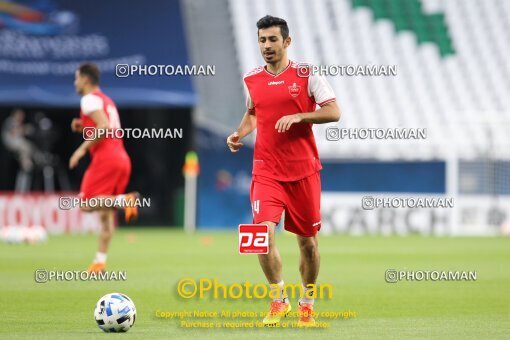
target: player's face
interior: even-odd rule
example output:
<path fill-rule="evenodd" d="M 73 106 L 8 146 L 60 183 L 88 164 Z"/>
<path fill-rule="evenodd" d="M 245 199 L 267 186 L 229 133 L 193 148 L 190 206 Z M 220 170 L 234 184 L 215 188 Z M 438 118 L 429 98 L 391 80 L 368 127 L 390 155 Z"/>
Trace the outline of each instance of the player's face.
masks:
<path fill-rule="evenodd" d="M 75 89 L 78 94 L 83 94 L 84 92 L 85 83 L 87 79 L 87 77 L 81 76 L 78 70 L 75 73 L 75 79 L 74 83 Z"/>
<path fill-rule="evenodd" d="M 288 37 L 284 40 L 281 34 L 280 26 L 275 26 L 264 29 L 260 29 L 258 32 L 258 37 L 259 47 L 262 55 L 265 61 L 270 64 L 276 63 L 280 61 L 285 57 L 286 53 L 286 49 L 290 43 L 290 37 Z"/>

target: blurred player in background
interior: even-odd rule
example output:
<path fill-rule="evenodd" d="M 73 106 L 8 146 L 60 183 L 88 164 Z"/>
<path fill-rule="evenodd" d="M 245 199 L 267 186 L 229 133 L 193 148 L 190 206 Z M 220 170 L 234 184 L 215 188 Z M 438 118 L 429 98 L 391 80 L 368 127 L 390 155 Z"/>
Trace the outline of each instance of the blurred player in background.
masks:
<path fill-rule="evenodd" d="M 315 285 L 319 270 L 320 260 L 316 235 L 321 226 L 320 207 L 321 184 L 319 171 L 322 169 L 312 129 L 312 124 L 335 122 L 340 119 L 340 112 L 332 89 L 323 77 L 311 74 L 287 58 L 287 49 L 291 42 L 288 26 L 285 20 L 267 15 L 257 22 L 259 47 L 266 64 L 251 71 L 245 75 L 244 82 L 247 98 L 247 110 L 237 131 L 228 137 L 227 144 L 232 152 L 237 152 L 243 145 L 240 141 L 257 127 L 253 166 L 253 172 L 250 196 L 253 214 L 253 223 L 269 225 L 269 254 L 259 254 L 259 262 L 270 284 L 277 284 L 281 290 L 280 298 L 274 299 L 267 315 L 262 322 L 266 325 L 274 325 L 292 309 L 285 292 L 282 276 L 282 261 L 275 244 L 275 227 L 279 222 L 283 211 L 285 211 L 284 229 L 296 234 L 300 252 L 300 270 L 304 292 L 298 304 L 299 326 L 315 326 L 315 321 L 312 316 L 314 300 L 310 284 Z M 316 105 L 321 107 L 316 111 Z"/>
<path fill-rule="evenodd" d="M 74 118 L 71 124 L 71 128 L 73 132 L 83 133 L 84 129 L 95 132 L 88 135 L 85 141 L 78 147 L 69 160 L 69 169 L 75 168 L 80 160 L 88 151 L 91 157 L 91 162 L 83 177 L 80 190 L 80 198 L 86 200 L 92 198 L 108 198 L 115 200 L 116 206 L 123 206 L 125 211 L 125 218 L 127 222 L 137 218 L 138 212 L 135 202 L 138 197 L 138 193 L 132 192 L 124 195 L 131 173 L 131 161 L 124 147 L 123 140 L 119 138 L 115 138 L 96 132 L 121 128 L 118 112 L 113 101 L 100 90 L 99 85 L 100 72 L 97 66 L 91 63 L 81 64 L 76 72 L 74 85 L 77 93 L 82 96 L 80 118 Z M 98 272 L 105 271 L 108 247 L 114 232 L 115 222 L 115 208 L 106 206 L 94 207 L 84 205 L 80 207 L 85 211 L 99 210 L 101 225 L 98 251 L 92 264 L 89 268 L 89 272 Z"/>
<path fill-rule="evenodd" d="M 24 111 L 20 109 L 15 109 L 2 125 L 2 140 L 7 150 L 13 153 L 19 163 L 20 169 L 16 178 L 15 190 L 18 192 L 26 192 L 30 190 L 30 179 L 34 165 L 34 157 L 37 151 L 36 146 L 26 137 L 33 133 L 34 129 L 32 125 L 25 122 L 26 115 Z"/>

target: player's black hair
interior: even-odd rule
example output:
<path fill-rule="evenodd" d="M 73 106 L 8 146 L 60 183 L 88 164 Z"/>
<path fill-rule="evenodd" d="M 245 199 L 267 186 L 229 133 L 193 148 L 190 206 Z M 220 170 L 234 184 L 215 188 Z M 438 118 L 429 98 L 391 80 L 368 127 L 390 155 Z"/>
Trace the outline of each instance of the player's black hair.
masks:
<path fill-rule="evenodd" d="M 287 23 L 284 19 L 268 15 L 267 15 L 262 18 L 258 20 L 256 25 L 257 25 L 258 30 L 276 26 L 280 27 L 281 34 L 284 41 L 289 35 L 289 29 Z"/>
<path fill-rule="evenodd" d="M 90 79 L 91 83 L 95 85 L 99 84 L 100 78 L 100 71 L 97 65 L 93 63 L 82 63 L 78 68 L 80 75 L 85 76 L 86 76 Z"/>

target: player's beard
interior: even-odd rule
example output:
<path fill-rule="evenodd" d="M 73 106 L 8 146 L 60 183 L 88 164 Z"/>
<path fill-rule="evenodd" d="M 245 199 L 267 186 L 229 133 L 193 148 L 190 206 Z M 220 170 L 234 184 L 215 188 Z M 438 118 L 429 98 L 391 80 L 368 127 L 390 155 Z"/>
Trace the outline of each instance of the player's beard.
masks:
<path fill-rule="evenodd" d="M 266 63 L 274 65 L 274 64 L 278 63 L 281 59 L 277 53 L 275 52 L 277 51 L 273 51 L 273 54 L 270 55 L 270 58 L 267 58 L 267 57 L 264 53 L 263 56 Z"/>
<path fill-rule="evenodd" d="M 273 50 L 272 49 L 272 54 L 270 54 L 270 58 L 267 58 L 266 53 L 267 51 L 262 52 L 262 57 L 263 57 L 265 62 L 272 65 L 277 63 L 282 59 L 280 54 L 277 51 Z"/>

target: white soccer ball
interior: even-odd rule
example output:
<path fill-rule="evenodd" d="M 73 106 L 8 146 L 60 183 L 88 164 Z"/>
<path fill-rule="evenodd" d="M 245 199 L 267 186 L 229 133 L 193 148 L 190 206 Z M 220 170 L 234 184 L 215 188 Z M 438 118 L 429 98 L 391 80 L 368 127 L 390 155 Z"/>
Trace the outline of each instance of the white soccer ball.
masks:
<path fill-rule="evenodd" d="M 27 227 L 28 233 L 26 237 L 26 241 L 31 244 L 33 244 L 42 243 L 47 241 L 47 234 L 46 230 L 43 226 L 37 225 L 33 225 L 32 227 L 28 228 Z"/>
<path fill-rule="evenodd" d="M 126 295 L 119 293 L 110 293 L 100 298 L 96 305 L 94 316 L 96 322 L 99 328 L 106 332 L 126 332 L 134 325 L 136 317 L 136 309 L 132 300 Z"/>
<path fill-rule="evenodd" d="M 2 227 L 1 237 L 2 235 L 2 240 L 8 243 L 14 244 L 18 244 L 23 242 L 24 238 L 24 230 L 22 227 L 18 226 L 7 226 L 3 228 Z"/>
<path fill-rule="evenodd" d="M 4 242 L 8 242 L 7 241 L 9 234 L 9 228 L 6 226 L 4 226 L 0 228 L 0 240 Z"/>

